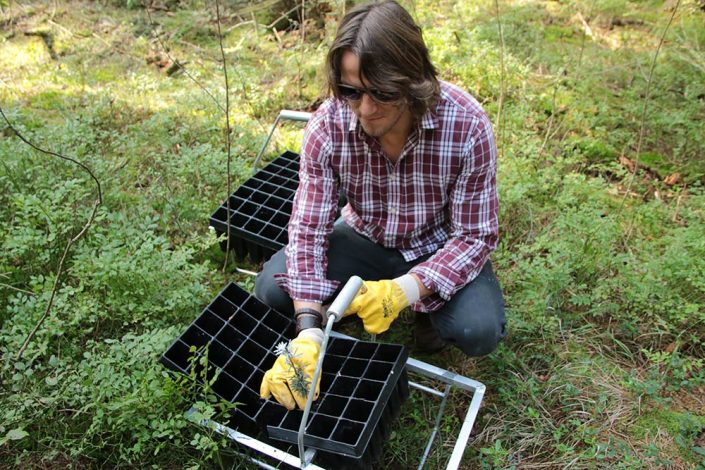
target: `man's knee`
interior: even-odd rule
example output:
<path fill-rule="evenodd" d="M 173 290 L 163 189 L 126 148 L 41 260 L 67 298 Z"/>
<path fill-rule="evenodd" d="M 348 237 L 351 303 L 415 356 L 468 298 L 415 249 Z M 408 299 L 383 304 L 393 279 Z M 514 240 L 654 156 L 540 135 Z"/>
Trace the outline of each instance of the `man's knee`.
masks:
<path fill-rule="evenodd" d="M 256 277 L 254 291 L 255 297 L 270 307 L 282 313 L 289 314 L 293 314 L 293 304 L 288 294 L 278 286 L 274 278 L 274 274 L 285 272 L 285 268 L 282 270 L 277 258 L 280 253 L 276 253 L 269 261 L 264 264 L 263 269 Z"/>
<path fill-rule="evenodd" d="M 260 273 L 257 277 L 255 283 L 255 297 L 270 307 L 282 313 L 289 313 L 292 303 L 289 295 L 279 287 L 271 276 L 266 278 Z"/>
<path fill-rule="evenodd" d="M 470 356 L 482 356 L 490 353 L 495 350 L 498 344 L 506 335 L 506 323 L 504 309 L 504 302 L 501 290 L 488 261 L 480 276 L 456 295 L 436 317 L 434 322 L 442 338 L 454 344 L 466 354 Z M 433 321 L 435 314 L 430 314 Z"/>
<path fill-rule="evenodd" d="M 486 355 L 494 351 L 499 343 L 506 334 L 506 325 L 503 312 L 492 315 L 474 315 L 475 312 L 468 312 L 467 318 L 463 321 L 458 322 L 455 329 L 446 333 L 445 339 L 456 346 L 469 356 L 477 357 Z"/>

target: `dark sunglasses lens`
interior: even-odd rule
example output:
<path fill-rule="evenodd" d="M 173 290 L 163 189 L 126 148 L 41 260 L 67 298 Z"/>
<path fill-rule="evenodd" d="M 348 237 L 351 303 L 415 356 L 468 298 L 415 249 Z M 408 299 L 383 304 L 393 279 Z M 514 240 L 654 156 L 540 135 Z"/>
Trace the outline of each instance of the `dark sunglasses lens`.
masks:
<path fill-rule="evenodd" d="M 339 85 L 339 89 L 342 96 L 347 99 L 353 100 L 357 100 L 361 99 L 362 93 L 361 91 L 353 87 L 343 85 Z"/>
<path fill-rule="evenodd" d="M 391 102 L 399 100 L 399 95 L 395 93 L 382 92 L 378 90 L 370 90 L 371 95 L 376 101 L 381 102 Z"/>

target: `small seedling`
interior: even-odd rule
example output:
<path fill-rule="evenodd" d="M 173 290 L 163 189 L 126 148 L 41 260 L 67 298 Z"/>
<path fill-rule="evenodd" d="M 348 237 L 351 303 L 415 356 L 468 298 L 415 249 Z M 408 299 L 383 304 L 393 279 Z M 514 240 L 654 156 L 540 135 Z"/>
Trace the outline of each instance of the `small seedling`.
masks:
<path fill-rule="evenodd" d="M 275 353 L 279 356 L 283 355 L 286 359 L 286 361 L 290 368 L 292 375 L 290 385 L 292 391 L 302 396 L 308 396 L 310 384 L 310 382 L 306 375 L 302 366 L 307 364 L 300 361 L 293 361 L 301 356 L 292 347 L 291 341 L 287 342 L 281 341 L 275 348 Z"/>

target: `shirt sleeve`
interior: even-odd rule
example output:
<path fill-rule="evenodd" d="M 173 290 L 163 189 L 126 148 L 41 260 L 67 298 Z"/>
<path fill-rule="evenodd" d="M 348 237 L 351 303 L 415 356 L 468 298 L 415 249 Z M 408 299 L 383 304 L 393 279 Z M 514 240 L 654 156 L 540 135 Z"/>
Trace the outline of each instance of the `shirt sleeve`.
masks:
<path fill-rule="evenodd" d="M 326 118 L 326 106 L 321 106 L 306 127 L 300 156 L 299 185 L 294 198 L 288 229 L 289 242 L 285 249 L 287 270 L 287 274 L 276 274 L 275 279 L 278 285 L 289 294 L 292 299 L 318 302 L 322 302 L 331 296 L 340 282 L 326 279 L 328 239 L 332 231 L 337 208 L 339 183 L 330 162 L 332 150 L 331 140 Z"/>
<path fill-rule="evenodd" d="M 460 173 L 450 191 L 449 202 L 449 211 L 451 227 L 451 235 L 446 244 L 427 260 L 414 267 L 410 272 L 418 275 L 424 285 L 435 293 L 413 306 L 418 310 L 432 311 L 438 309 L 458 291 L 477 277 L 492 251 L 496 248 L 498 240 L 498 211 L 499 207 L 496 184 L 496 146 L 489 118 L 483 116 L 469 138 Z"/>

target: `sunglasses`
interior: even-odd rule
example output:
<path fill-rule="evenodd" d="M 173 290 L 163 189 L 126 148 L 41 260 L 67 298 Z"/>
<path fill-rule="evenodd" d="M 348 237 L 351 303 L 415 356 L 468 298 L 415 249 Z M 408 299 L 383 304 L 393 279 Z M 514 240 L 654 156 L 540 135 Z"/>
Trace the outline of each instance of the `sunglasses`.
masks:
<path fill-rule="evenodd" d="M 361 100 L 363 94 L 367 94 L 369 96 L 375 101 L 379 103 L 391 103 L 400 99 L 400 93 L 393 93 L 383 92 L 377 89 L 365 88 L 359 88 L 343 84 L 338 84 L 338 89 L 342 97 L 348 100 L 355 101 Z"/>

